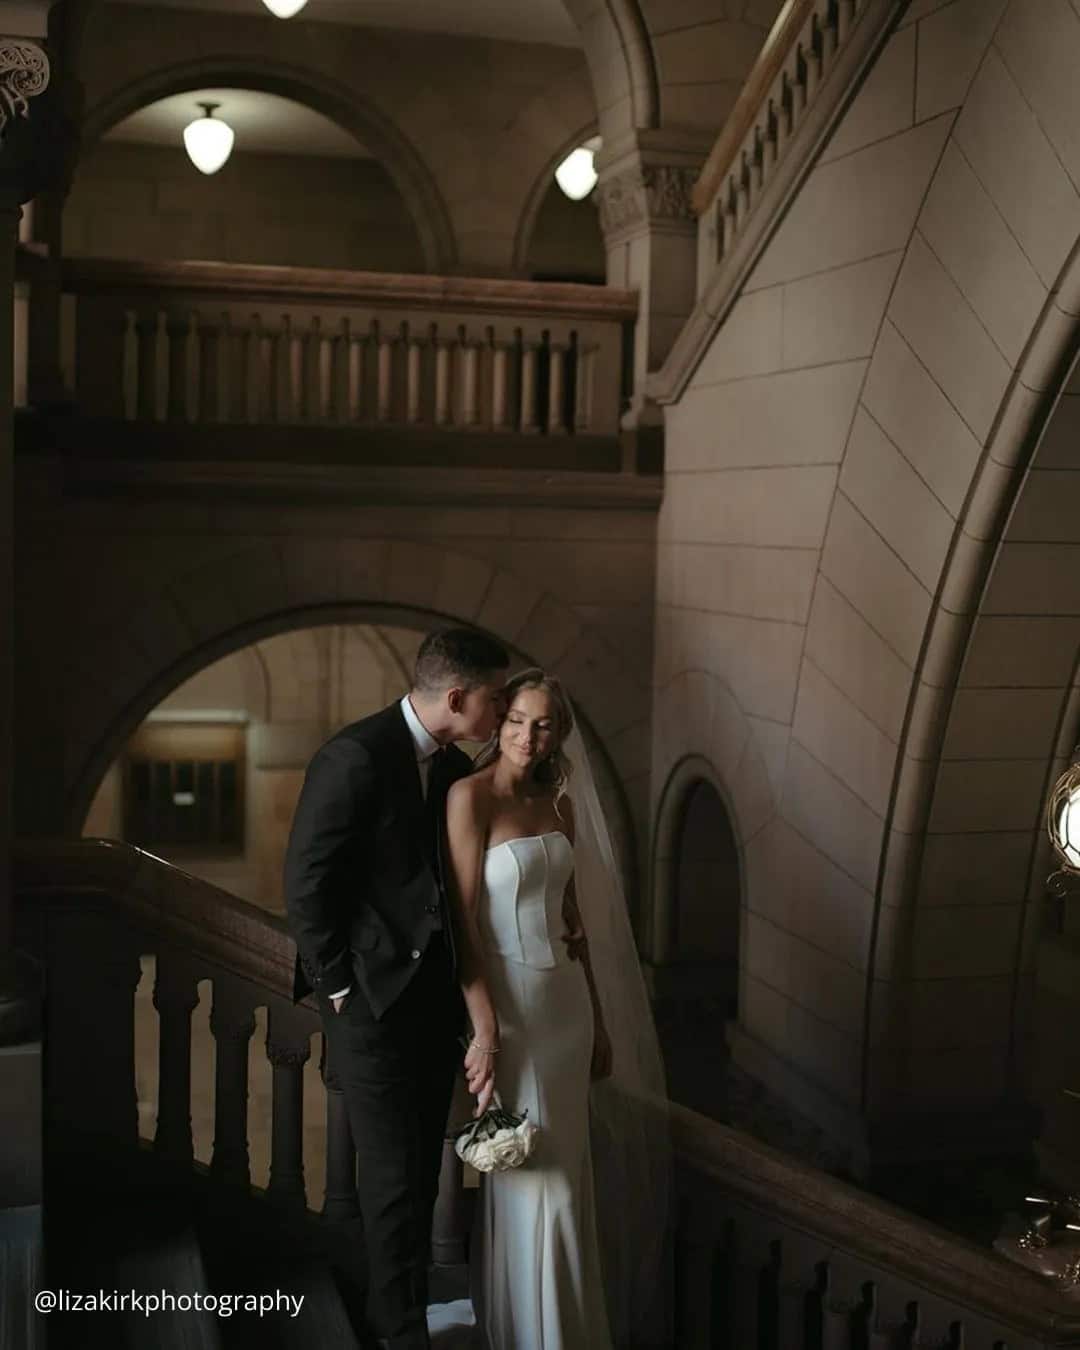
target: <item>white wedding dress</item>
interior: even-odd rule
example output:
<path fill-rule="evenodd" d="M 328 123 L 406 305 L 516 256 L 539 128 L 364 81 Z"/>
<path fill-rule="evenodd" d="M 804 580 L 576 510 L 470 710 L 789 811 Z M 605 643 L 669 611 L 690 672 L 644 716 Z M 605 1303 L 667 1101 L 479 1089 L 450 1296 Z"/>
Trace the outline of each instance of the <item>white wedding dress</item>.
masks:
<path fill-rule="evenodd" d="M 485 1350 L 610 1350 L 611 1344 L 599 1255 L 589 1136 L 589 1100 L 593 1013 L 583 965 L 569 959 L 564 943 L 563 896 L 574 867 L 573 849 L 566 835 L 557 831 L 510 839 L 486 851 L 479 914 L 486 969 L 499 1022 L 501 1051 L 496 1062 L 496 1084 L 504 1106 L 513 1111 L 525 1110 L 540 1131 L 533 1156 L 519 1169 L 487 1174 L 482 1179 L 471 1266 L 471 1283 L 477 1323 Z"/>

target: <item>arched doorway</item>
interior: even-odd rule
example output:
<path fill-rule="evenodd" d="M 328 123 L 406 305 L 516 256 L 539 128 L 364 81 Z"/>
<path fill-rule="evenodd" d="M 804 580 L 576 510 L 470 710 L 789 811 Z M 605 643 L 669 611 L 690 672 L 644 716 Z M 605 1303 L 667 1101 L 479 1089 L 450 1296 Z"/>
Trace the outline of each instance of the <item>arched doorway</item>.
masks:
<path fill-rule="evenodd" d="M 672 772 L 662 798 L 658 821 L 655 882 L 656 902 L 653 939 L 656 1012 L 672 1098 L 706 1114 L 724 1116 L 727 1058 L 726 1023 L 737 1014 L 742 900 L 742 871 L 738 841 L 717 774 L 706 760 L 693 756 L 682 761 Z"/>

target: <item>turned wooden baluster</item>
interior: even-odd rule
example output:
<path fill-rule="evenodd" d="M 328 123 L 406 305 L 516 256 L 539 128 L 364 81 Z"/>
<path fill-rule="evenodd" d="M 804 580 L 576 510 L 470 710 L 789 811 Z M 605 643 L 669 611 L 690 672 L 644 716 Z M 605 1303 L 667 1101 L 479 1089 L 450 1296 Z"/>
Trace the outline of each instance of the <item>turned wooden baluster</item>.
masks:
<path fill-rule="evenodd" d="M 444 427 L 450 425 L 452 418 L 451 377 L 452 342 L 445 339 L 438 339 L 436 343 L 435 382 L 435 425 Z"/>
<path fill-rule="evenodd" d="M 166 415 L 170 421 L 185 420 L 188 412 L 188 345 L 191 326 L 189 314 L 172 313 L 167 316 L 166 329 L 168 349 Z"/>
<path fill-rule="evenodd" d="M 577 351 L 577 360 L 575 410 L 575 429 L 580 433 L 588 432 L 593 424 L 595 389 L 595 374 L 596 352 L 594 347 L 579 344 Z"/>
<path fill-rule="evenodd" d="M 268 1059 L 272 1066 L 272 1126 L 270 1171 L 268 1194 L 284 1208 L 302 1210 L 306 1207 L 303 1156 L 303 1068 L 310 1056 L 309 1032 L 305 1024 L 296 1018 L 291 1007 L 271 1005 L 266 1046 Z"/>
<path fill-rule="evenodd" d="M 526 340 L 522 345 L 520 431 L 527 433 L 537 433 L 540 429 L 537 417 L 539 343 Z"/>
<path fill-rule="evenodd" d="M 157 415 L 157 376 L 159 313 L 155 307 L 149 310 L 142 310 L 137 314 L 135 324 L 136 350 L 136 389 L 135 418 L 140 421 L 154 421 Z"/>
<path fill-rule="evenodd" d="M 500 342 L 494 346 L 492 358 L 492 424 L 495 430 L 509 430 L 511 425 L 510 406 L 510 383 L 509 379 L 510 357 L 510 343 Z"/>
<path fill-rule="evenodd" d="M 307 332 L 297 337 L 299 347 L 298 392 L 297 411 L 300 421 L 318 421 L 323 419 L 325 403 L 322 392 L 321 358 L 322 352 L 321 322 L 318 316 L 313 316 Z"/>
<path fill-rule="evenodd" d="M 550 350 L 547 428 L 549 434 L 561 434 L 566 432 L 564 405 L 566 394 L 565 376 L 567 348 L 565 344 L 551 342 Z"/>
<path fill-rule="evenodd" d="M 474 429 L 480 422 L 480 346 L 478 342 L 467 340 L 462 332 L 461 359 L 462 386 L 461 425 L 468 429 Z"/>
<path fill-rule="evenodd" d="M 220 420 L 222 406 L 220 380 L 220 345 L 219 341 L 221 324 L 212 317 L 204 321 L 200 316 L 196 335 L 198 344 L 199 362 L 199 420 L 203 422 Z"/>
<path fill-rule="evenodd" d="M 361 419 L 364 408 L 364 384 L 366 339 L 355 331 L 346 319 L 345 337 L 346 395 L 346 413 L 348 422 L 356 422 Z"/>
<path fill-rule="evenodd" d="M 191 1116 L 191 1013 L 198 1004 L 197 975 L 182 957 L 166 949 L 158 955 L 153 1001 L 159 1015 L 159 1088 L 157 1125 L 154 1142 L 155 1151 L 170 1161 L 189 1165 L 193 1157 Z"/>
<path fill-rule="evenodd" d="M 422 371 L 423 341 L 415 337 L 407 337 L 406 342 L 406 421 L 413 426 L 422 420 Z"/>
<path fill-rule="evenodd" d="M 210 1029 L 215 1041 L 215 1119 L 211 1173 L 224 1182 L 242 1185 L 250 1184 L 250 1170 L 248 1136 L 248 1057 L 249 1043 L 256 1026 L 250 993 L 223 977 L 219 977 L 214 984 Z"/>
<path fill-rule="evenodd" d="M 372 324 L 376 334 L 376 393 L 375 398 L 376 420 L 381 423 L 390 421 L 393 389 L 393 357 L 394 339 L 378 330 L 377 324 Z"/>
<path fill-rule="evenodd" d="M 343 1221 L 355 1218 L 359 1211 L 356 1183 L 356 1153 L 348 1120 L 344 1096 L 330 1059 L 329 1050 L 324 1036 L 321 1071 L 326 1093 L 326 1170 L 323 1217 L 332 1221 Z"/>
<path fill-rule="evenodd" d="M 229 420 L 242 424 L 253 420 L 252 390 L 255 386 L 255 358 L 252 352 L 256 345 L 249 328 L 239 327 L 230 317 L 226 333 L 226 343 L 228 374 L 227 379 L 227 407 Z"/>

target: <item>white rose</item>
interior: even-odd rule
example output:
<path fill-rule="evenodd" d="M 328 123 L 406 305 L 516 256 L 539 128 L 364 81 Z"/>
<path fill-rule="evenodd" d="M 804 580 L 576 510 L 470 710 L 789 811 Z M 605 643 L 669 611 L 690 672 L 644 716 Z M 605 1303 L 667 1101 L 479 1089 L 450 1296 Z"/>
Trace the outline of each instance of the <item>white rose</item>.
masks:
<path fill-rule="evenodd" d="M 520 1165 L 525 1156 L 520 1139 L 515 1129 L 504 1128 L 497 1131 L 489 1143 L 492 1155 L 493 1167 L 499 1170 L 506 1170 Z"/>
<path fill-rule="evenodd" d="M 480 1139 L 465 1147 L 459 1155 L 463 1160 L 469 1162 L 478 1172 L 490 1172 L 495 1165 L 492 1148 L 492 1141 L 488 1139 Z"/>

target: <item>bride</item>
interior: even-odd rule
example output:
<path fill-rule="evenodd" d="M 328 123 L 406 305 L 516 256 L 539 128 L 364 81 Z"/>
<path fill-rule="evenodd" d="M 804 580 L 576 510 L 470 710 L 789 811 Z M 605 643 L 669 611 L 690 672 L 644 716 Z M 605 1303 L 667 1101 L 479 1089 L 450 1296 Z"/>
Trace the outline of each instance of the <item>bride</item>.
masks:
<path fill-rule="evenodd" d="M 481 1113 L 497 1088 L 506 1108 L 527 1115 L 539 1131 L 535 1153 L 522 1168 L 484 1175 L 470 1261 L 473 1301 L 486 1350 L 608 1350 L 665 1343 L 664 1268 L 668 1161 L 662 1068 L 614 858 L 568 698 L 556 677 L 528 669 L 506 685 L 506 713 L 493 744 L 478 758 L 474 774 L 453 784 L 446 804 L 449 869 L 461 936 L 460 977 L 473 1033 L 465 1057 L 466 1078 Z M 574 765 L 566 752 L 573 732 Z"/>

